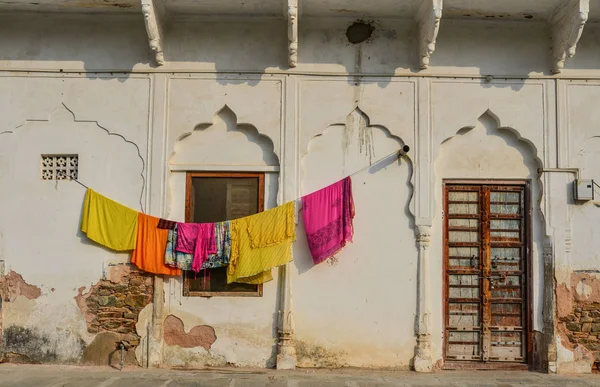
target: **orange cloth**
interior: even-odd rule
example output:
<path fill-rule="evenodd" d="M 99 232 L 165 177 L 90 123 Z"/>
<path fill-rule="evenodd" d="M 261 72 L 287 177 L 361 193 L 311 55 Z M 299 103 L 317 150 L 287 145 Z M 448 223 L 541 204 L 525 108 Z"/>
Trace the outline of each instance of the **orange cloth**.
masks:
<path fill-rule="evenodd" d="M 131 256 L 131 262 L 136 265 L 140 269 L 150 273 L 176 276 L 181 275 L 181 270 L 169 267 L 165 265 L 165 253 L 168 236 L 168 229 L 157 229 L 159 218 L 140 213 L 138 215 L 138 221 L 136 247 Z"/>

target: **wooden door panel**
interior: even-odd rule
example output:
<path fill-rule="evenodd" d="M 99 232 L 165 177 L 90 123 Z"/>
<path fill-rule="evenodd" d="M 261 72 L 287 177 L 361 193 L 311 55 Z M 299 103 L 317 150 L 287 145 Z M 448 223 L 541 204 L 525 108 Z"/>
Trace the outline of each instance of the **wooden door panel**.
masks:
<path fill-rule="evenodd" d="M 524 362 L 526 357 L 527 320 L 526 253 L 527 233 L 526 227 L 525 190 L 522 186 L 460 185 L 446 185 L 445 196 L 445 232 L 446 330 L 445 351 L 447 360 L 466 360 L 482 362 Z"/>

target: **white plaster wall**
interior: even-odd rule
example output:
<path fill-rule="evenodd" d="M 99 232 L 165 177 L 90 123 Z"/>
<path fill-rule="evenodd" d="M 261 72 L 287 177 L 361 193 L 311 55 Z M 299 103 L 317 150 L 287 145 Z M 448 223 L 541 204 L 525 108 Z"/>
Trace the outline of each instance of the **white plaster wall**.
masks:
<path fill-rule="evenodd" d="M 148 44 L 142 15 L 133 14 L 100 18 L 96 15 L 73 15 L 57 13 L 50 17 L 42 14 L 38 15 L 30 13 L 20 14 L 6 14 L 0 15 L 0 35 L 11 38 L 0 40 L 0 67 L 7 69 L 34 69 L 38 68 L 55 69 L 76 69 L 82 71 L 102 70 L 107 71 L 118 69 L 126 71 L 138 67 L 146 68 L 150 58 Z"/>
<path fill-rule="evenodd" d="M 111 79 L 97 80 L 59 76 L 55 77 L 0 77 L 0 89 L 11 90 L 11 97 L 2 92 L 0 131 L 0 233 L 0 258 L 6 263 L 6 271 L 13 270 L 22 275 L 26 282 L 41 288 L 42 296 L 35 300 L 27 300 L 21 295 L 15 303 L 5 302 L 3 306 L 3 329 L 15 325 L 29 328 L 38 335 L 32 341 L 48 338 L 44 344 L 59 362 L 77 361 L 81 355 L 82 343 L 89 344 L 94 336 L 87 333 L 84 317 L 74 301 L 80 287 L 88 287 L 99 280 L 109 263 L 128 261 L 128 254 L 115 254 L 88 240 L 79 230 L 81 211 L 86 189 L 74 182 L 41 181 L 41 154 L 79 154 L 79 180 L 98 191 L 137 210 L 143 202 L 149 81 L 143 79 L 121 80 Z M 126 111 L 118 104 L 126 98 L 137 100 Z M 116 96 L 109 102 L 97 104 L 111 95 Z"/>
<path fill-rule="evenodd" d="M 297 348 L 300 366 L 335 367 L 335 366 L 408 368 L 415 342 L 413 332 L 416 295 L 416 248 L 411 228 L 413 219 L 408 209 L 413 190 L 410 182 L 412 167 L 409 160 L 397 161 L 395 154 L 352 177 L 356 210 L 354 243 L 348 245 L 332 259 L 315 266 L 308 250 L 300 211 L 297 243 L 294 250 L 294 275 L 293 282 Z M 342 178 L 399 149 L 404 143 L 383 127 L 367 127 L 365 119 L 352 112 L 351 124 L 330 126 L 308 143 L 308 153 L 302 159 L 302 194 L 310 193 Z M 366 137 L 361 142 L 361 130 Z"/>
<path fill-rule="evenodd" d="M 568 117 L 568 139 L 567 156 L 570 161 L 570 167 L 580 168 L 582 179 L 593 179 L 600 185 L 600 130 L 596 127 L 600 119 L 600 114 L 593 103 L 600 98 L 600 85 L 596 82 L 589 83 L 577 82 L 572 82 L 567 85 Z M 570 263 L 570 270 L 597 270 L 600 256 L 600 241 L 597 236 L 600 229 L 600 188 L 595 187 L 597 202 L 580 202 L 572 206 L 571 218 L 572 230 L 572 249 Z"/>

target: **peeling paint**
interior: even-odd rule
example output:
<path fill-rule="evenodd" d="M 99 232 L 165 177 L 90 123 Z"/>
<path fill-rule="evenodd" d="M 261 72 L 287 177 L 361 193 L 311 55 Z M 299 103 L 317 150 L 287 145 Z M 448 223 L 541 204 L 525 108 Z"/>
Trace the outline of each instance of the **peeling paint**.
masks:
<path fill-rule="evenodd" d="M 114 265 L 109 268 L 106 278 L 91 286 L 88 292 L 84 292 L 86 287 L 78 288 L 78 294 L 74 298 L 76 303 L 85 319 L 88 333 L 99 333 L 85 350 L 83 354 L 83 361 L 92 364 L 107 364 L 112 352 L 120 341 L 128 342 L 132 349 L 128 350 L 129 362 L 137 364 L 136 358 L 140 360 L 139 364 L 143 364 L 144 357 L 138 354 L 137 347 L 142 344 L 141 335 L 138 335 L 139 315 L 152 302 L 153 287 L 152 276 L 141 272 L 128 265 Z"/>
<path fill-rule="evenodd" d="M 565 317 L 570 314 L 573 308 L 572 303 L 573 305 L 573 300 L 569 288 L 564 284 L 560 284 L 562 285 L 557 285 L 556 290 L 557 308 L 557 312 L 558 318 Z"/>
<path fill-rule="evenodd" d="M 17 297 L 21 295 L 31 300 L 39 298 L 41 295 L 41 289 L 34 285 L 28 284 L 21 275 L 11 270 L 6 276 L 0 277 L 0 295 L 5 302 L 13 302 Z"/>
<path fill-rule="evenodd" d="M 135 332 L 135 327 L 139 313 L 142 309 L 152 301 L 152 276 L 133 269 L 129 266 L 112 266 L 107 280 L 101 280 L 92 286 L 88 292 L 84 293 L 85 287 L 78 288 L 78 295 L 74 297 L 77 304 L 85 318 L 90 333 L 96 333 L 104 331 L 111 331 L 123 334 L 131 334 Z"/>
<path fill-rule="evenodd" d="M 182 320 L 172 315 L 168 315 L 164 322 L 164 339 L 166 344 L 171 346 L 176 345 L 185 348 L 201 347 L 207 350 L 209 350 L 217 338 L 213 327 L 206 325 L 202 325 L 194 326 L 189 332 L 185 332 Z"/>
<path fill-rule="evenodd" d="M 558 320 L 557 329 L 561 350 L 562 360 L 559 364 L 559 372 L 591 372 L 594 362 L 600 362 L 600 273 L 575 272 L 570 275 L 570 288 L 565 283 L 556 287 Z"/>

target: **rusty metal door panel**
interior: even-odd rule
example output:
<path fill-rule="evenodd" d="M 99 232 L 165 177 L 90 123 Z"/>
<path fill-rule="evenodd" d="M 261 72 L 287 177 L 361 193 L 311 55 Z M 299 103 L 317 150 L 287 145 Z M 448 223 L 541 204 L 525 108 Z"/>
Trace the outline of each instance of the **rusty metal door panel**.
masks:
<path fill-rule="evenodd" d="M 446 300 L 445 333 L 445 356 L 447 360 L 490 362 L 524 362 L 526 358 L 527 324 L 526 251 L 527 241 L 525 197 L 525 186 L 462 185 L 446 185 L 444 210 L 445 232 L 445 296 Z"/>

